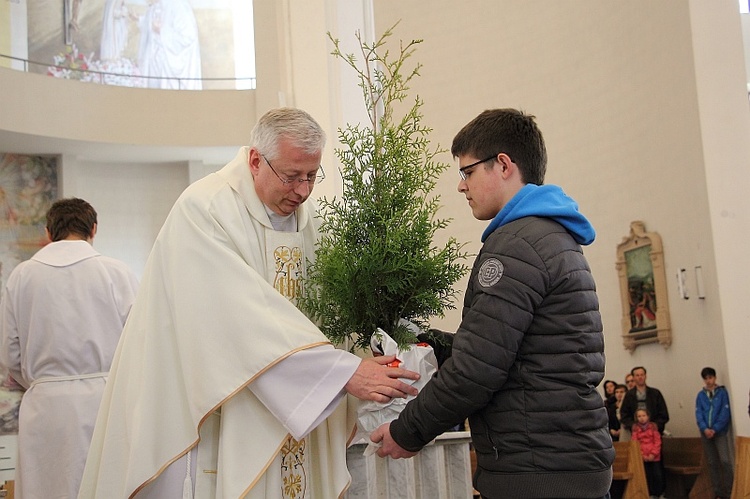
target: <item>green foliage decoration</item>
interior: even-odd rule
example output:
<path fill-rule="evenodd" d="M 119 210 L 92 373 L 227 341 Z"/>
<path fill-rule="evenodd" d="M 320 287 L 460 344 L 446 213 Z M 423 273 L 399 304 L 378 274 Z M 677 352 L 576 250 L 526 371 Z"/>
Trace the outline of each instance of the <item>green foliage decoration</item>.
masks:
<path fill-rule="evenodd" d="M 435 159 L 446 150 L 430 148 L 429 134 L 433 130 L 422 124 L 421 101 L 418 96 L 409 110 L 401 118 L 396 117 L 394 106 L 407 98 L 410 80 L 419 75 L 420 64 L 408 72 L 404 65 L 422 40 L 413 40 L 400 48 L 393 59 L 385 46 L 392 33 L 392 27 L 370 46 L 356 34 L 362 53 L 362 66 L 353 54 L 342 54 L 338 40 L 328 35 L 334 46 L 332 55 L 343 60 L 356 71 L 370 120 L 366 126 L 348 124 L 337 132 L 342 147 L 334 151 L 341 164 L 343 196 L 320 199 L 321 237 L 316 252 L 316 261 L 309 267 L 300 307 L 321 324 L 322 331 L 336 344 L 347 344 L 352 351 L 369 347 L 370 337 L 378 327 L 389 333 L 400 346 L 416 342 L 415 334 L 399 322 L 402 317 L 426 330 L 430 316 L 444 316 L 445 310 L 456 308 L 453 303 L 457 292 L 453 287 L 469 268 L 463 263 L 467 256 L 462 250 L 463 246 L 452 236 L 442 248 L 434 245 L 433 236 L 451 221 L 437 217 L 440 199 L 430 194 L 440 174 L 450 166 Z"/>

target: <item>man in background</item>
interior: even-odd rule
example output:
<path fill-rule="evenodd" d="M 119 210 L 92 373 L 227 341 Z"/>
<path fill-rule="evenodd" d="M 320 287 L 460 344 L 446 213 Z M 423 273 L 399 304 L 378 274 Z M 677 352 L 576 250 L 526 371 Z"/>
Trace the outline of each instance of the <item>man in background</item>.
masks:
<path fill-rule="evenodd" d="M 99 405 L 116 346 L 136 293 L 136 277 L 123 262 L 99 254 L 92 245 L 97 229 L 97 213 L 89 203 L 81 199 L 71 198 L 56 201 L 47 212 L 46 233 L 51 243 L 39 250 L 31 259 L 19 264 L 10 275 L 3 293 L 0 350 L 0 360 L 15 380 L 27 389 L 22 399 L 19 414 L 18 450 L 19 456 L 15 479 L 17 495 L 22 498 L 76 498 Z"/>
<path fill-rule="evenodd" d="M 634 377 L 632 373 L 628 373 L 625 377 L 625 386 L 627 387 L 627 391 L 635 387 L 635 381 Z"/>
<path fill-rule="evenodd" d="M 378 456 L 411 457 L 438 435 L 468 418 L 478 462 L 473 486 L 487 499 L 521 498 L 602 498 L 608 495 L 614 451 L 608 429 L 607 413 L 597 389 L 605 374 L 604 341 L 594 280 L 580 246 L 594 242 L 594 229 L 572 200 L 558 186 L 543 185 L 547 157 L 543 137 L 532 116 L 513 109 L 496 109 L 483 112 L 455 135 L 451 151 L 460 162 L 458 191 L 465 195 L 476 220 L 491 220 L 482 237 L 483 246 L 475 261 L 465 295 L 462 321 L 452 340 L 451 353 L 417 397 L 408 403 L 398 419 L 375 430 L 370 440 L 382 444 Z"/>
<path fill-rule="evenodd" d="M 347 413 L 346 394 L 382 403 L 417 391 L 398 377 L 419 378 L 412 372 L 386 366 L 395 356 L 364 359 L 334 348 L 320 330 L 296 307 L 307 259 L 313 259 L 318 234 L 315 207 L 309 197 L 316 182 L 325 177 L 320 163 L 326 135 L 312 116 L 298 109 L 284 108 L 270 111 L 259 119 L 251 134 L 251 146 L 241 148 L 234 160 L 218 171 L 192 184 L 177 200 L 159 234 L 147 262 L 140 291 L 123 335 L 98 418 L 81 490 L 80 499 L 133 497 L 163 499 L 220 497 L 329 499 L 341 496 L 351 480 L 346 467 L 346 445 L 354 430 L 354 411 Z"/>
<path fill-rule="evenodd" d="M 630 430 L 635 422 L 635 411 L 639 408 L 646 408 L 650 416 L 650 420 L 656 424 L 660 434 L 664 433 L 666 423 L 670 420 L 667 406 L 664 398 L 658 389 L 646 385 L 647 375 L 646 367 L 638 366 L 631 370 L 635 383 L 635 387 L 629 390 L 626 394 L 623 400 L 620 411 L 622 426 Z"/>

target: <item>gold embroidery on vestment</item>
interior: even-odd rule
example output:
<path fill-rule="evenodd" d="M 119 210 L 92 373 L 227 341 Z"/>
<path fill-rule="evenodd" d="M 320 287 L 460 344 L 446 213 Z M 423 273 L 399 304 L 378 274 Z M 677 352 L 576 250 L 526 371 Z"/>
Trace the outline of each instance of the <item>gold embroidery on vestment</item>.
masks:
<path fill-rule="evenodd" d="M 301 499 L 306 497 L 307 482 L 305 449 L 306 443 L 305 439 L 298 441 L 289 435 L 281 450 L 282 497 L 286 499 Z"/>
<path fill-rule="evenodd" d="M 292 302 L 296 304 L 297 300 L 301 293 L 303 272 L 303 251 L 298 247 L 279 246 L 274 251 L 275 270 L 274 287 L 277 291 Z"/>
<path fill-rule="evenodd" d="M 296 306 L 298 299 L 301 295 L 305 268 L 304 254 L 301 246 L 280 244 L 273 249 L 274 272 L 273 277 L 273 287 Z M 281 498 L 286 499 L 308 499 L 307 486 L 306 439 L 298 441 L 289 435 L 280 450 L 281 464 Z"/>

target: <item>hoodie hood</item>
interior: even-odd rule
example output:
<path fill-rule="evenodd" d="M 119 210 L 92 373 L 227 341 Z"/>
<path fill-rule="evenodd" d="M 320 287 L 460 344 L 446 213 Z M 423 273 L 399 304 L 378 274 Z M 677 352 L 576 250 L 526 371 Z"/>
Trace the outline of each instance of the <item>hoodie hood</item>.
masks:
<path fill-rule="evenodd" d="M 518 219 L 532 216 L 553 219 L 564 227 L 580 245 L 589 245 L 595 240 L 595 231 L 592 225 L 578 210 L 578 204 L 571 198 L 565 194 L 559 186 L 553 185 L 544 185 L 526 184 L 501 210 L 493 219 L 485 230 L 482 236 L 482 242 L 499 227 Z"/>

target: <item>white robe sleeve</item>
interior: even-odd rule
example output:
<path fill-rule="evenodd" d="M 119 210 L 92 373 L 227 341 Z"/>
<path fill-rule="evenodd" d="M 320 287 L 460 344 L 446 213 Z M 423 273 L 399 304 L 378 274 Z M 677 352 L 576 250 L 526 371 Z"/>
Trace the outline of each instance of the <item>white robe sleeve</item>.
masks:
<path fill-rule="evenodd" d="M 7 370 L 11 377 L 26 389 L 30 386 L 23 378 L 21 368 L 21 359 L 20 342 L 17 325 L 12 303 L 15 297 L 6 289 L 3 295 L 1 307 L 2 307 L 0 323 L 0 369 Z M 0 382 L 4 381 L 0 378 Z"/>
<path fill-rule="evenodd" d="M 336 349 L 330 345 L 323 345 L 294 353 L 269 369 L 252 382 L 248 387 L 268 409 L 285 427 L 295 439 L 300 440 L 304 437 L 331 414 L 346 393 L 344 387 L 354 373 L 361 362 L 360 358 L 348 352 Z"/>

